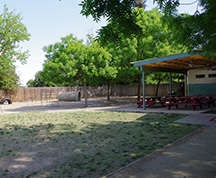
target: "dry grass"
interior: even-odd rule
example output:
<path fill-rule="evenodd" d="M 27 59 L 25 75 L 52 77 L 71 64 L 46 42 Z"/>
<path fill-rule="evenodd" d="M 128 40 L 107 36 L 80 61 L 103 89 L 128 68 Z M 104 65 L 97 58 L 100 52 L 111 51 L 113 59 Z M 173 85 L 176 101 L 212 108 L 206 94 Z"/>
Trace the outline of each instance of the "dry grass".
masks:
<path fill-rule="evenodd" d="M 168 114 L 142 114 L 118 112 L 85 112 L 60 113 L 33 112 L 14 114 L 0 115 L 1 124 L 0 125 L 0 177 L 93 177 L 100 177 L 156 150 L 178 139 L 200 127 L 201 126 L 174 123 L 172 122 L 186 115 Z"/>

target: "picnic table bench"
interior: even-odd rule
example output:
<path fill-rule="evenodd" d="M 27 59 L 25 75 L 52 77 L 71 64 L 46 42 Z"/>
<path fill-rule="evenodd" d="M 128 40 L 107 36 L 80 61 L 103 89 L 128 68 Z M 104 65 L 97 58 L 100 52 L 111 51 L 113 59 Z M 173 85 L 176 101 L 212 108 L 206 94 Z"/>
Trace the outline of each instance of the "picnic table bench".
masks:
<path fill-rule="evenodd" d="M 151 107 L 151 108 L 155 108 L 154 105 L 158 104 L 162 104 L 160 105 L 165 106 L 165 102 L 163 98 L 161 97 L 154 96 L 152 97 L 145 97 L 145 105 L 147 105 Z M 141 100 L 138 104 L 138 108 L 140 108 L 143 104 L 143 98 L 141 98 Z"/>
<path fill-rule="evenodd" d="M 211 94 L 208 94 L 204 95 L 196 95 L 194 96 L 201 97 L 201 103 L 203 104 L 207 104 L 208 106 L 209 108 L 211 104 L 214 106 L 215 106 L 215 103 L 214 103 L 216 100 L 216 95 Z"/>
<path fill-rule="evenodd" d="M 164 104 L 168 106 L 168 110 L 170 110 L 171 106 L 176 106 L 177 109 L 179 105 L 184 105 L 186 107 L 189 105 L 193 107 L 193 110 L 195 110 L 197 105 L 198 106 L 199 106 L 201 110 L 202 108 L 202 103 L 201 101 L 202 97 L 198 96 L 187 96 L 183 97 L 171 97 L 166 100 L 169 100 L 168 103 Z"/>
<path fill-rule="evenodd" d="M 167 96 L 163 97 L 154 96 L 150 97 L 145 97 L 145 105 L 147 105 L 151 107 L 151 108 L 155 108 L 154 105 L 159 104 L 160 104 L 163 106 L 168 106 L 168 110 L 170 110 L 171 107 L 174 106 L 178 109 L 179 104 L 180 105 L 184 105 L 185 107 L 190 106 L 192 106 L 194 111 L 196 108 L 196 106 L 199 106 L 201 110 L 202 108 L 202 104 L 208 104 L 208 106 L 209 108 L 211 104 L 215 107 L 216 95 L 196 95 L 194 96 L 175 96 L 171 97 Z M 139 109 L 143 104 L 143 98 L 141 98 L 141 101 L 137 103 Z"/>

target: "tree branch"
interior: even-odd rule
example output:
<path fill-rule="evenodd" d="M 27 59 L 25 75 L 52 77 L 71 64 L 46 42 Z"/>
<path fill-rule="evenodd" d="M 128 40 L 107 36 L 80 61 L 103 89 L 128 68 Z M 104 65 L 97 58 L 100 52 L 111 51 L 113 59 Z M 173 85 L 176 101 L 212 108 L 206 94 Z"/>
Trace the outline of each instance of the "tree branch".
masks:
<path fill-rule="evenodd" d="M 79 81 L 83 83 L 82 79 L 78 76 L 77 72 L 75 75 L 78 79 Z"/>
<path fill-rule="evenodd" d="M 194 4 L 200 0 L 196 0 L 196 1 L 189 3 L 180 3 L 180 5 L 190 5 Z"/>
<path fill-rule="evenodd" d="M 5 48 L 0 57 L 0 60 L 1 58 L 8 49 L 6 48 Z"/>

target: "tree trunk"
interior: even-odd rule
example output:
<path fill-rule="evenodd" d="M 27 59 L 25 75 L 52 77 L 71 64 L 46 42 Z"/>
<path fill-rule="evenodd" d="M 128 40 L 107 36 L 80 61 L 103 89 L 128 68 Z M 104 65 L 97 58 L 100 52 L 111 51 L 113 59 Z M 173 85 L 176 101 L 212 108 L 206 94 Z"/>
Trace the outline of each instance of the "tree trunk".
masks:
<path fill-rule="evenodd" d="M 137 100 L 139 103 L 141 96 L 141 76 L 138 76 L 138 95 Z"/>
<path fill-rule="evenodd" d="M 158 80 L 155 92 L 155 96 L 158 96 L 159 84 L 160 86 L 161 79 L 159 79 L 159 82 Z"/>
<path fill-rule="evenodd" d="M 85 99 L 85 107 L 88 107 L 87 94 L 86 84 L 84 83 L 83 82 L 84 87 L 84 91 Z"/>
<path fill-rule="evenodd" d="M 108 87 L 107 100 L 108 101 L 110 101 L 110 90 L 109 92 L 110 88 L 110 80 L 108 80 L 108 85 L 107 83 Z"/>

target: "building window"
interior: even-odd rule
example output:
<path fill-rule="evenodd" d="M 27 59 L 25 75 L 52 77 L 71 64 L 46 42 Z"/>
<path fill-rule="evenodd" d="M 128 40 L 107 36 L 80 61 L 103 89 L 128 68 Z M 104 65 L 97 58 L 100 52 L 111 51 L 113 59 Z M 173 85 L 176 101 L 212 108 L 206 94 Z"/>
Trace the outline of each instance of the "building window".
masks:
<path fill-rule="evenodd" d="M 200 75 L 196 75 L 196 78 L 205 78 L 205 74 L 198 74 Z"/>
<path fill-rule="evenodd" d="M 208 74 L 209 78 L 215 78 L 216 76 L 216 74 L 209 74 L 209 76 Z"/>

